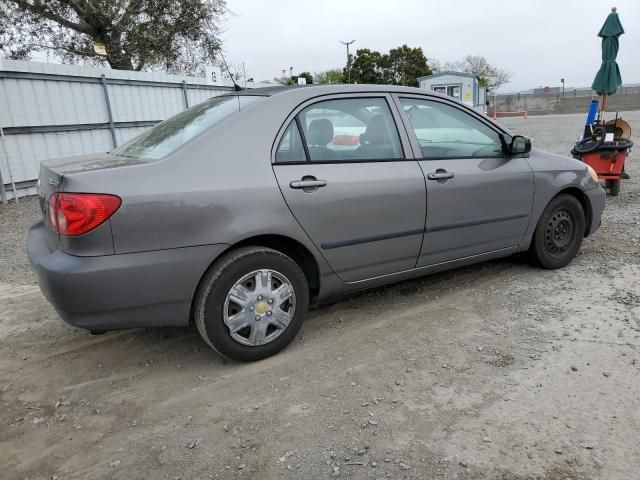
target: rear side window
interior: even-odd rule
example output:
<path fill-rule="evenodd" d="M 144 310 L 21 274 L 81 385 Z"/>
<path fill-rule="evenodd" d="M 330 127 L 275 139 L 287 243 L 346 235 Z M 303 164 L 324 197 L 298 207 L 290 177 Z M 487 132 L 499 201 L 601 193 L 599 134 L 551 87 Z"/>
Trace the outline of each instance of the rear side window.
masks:
<path fill-rule="evenodd" d="M 264 98 L 259 96 L 237 96 L 218 96 L 188 109 L 160 123 L 112 152 L 115 155 L 152 161 L 163 158 L 198 135 L 211 128 L 254 102 Z"/>
<path fill-rule="evenodd" d="M 277 150 L 275 159 L 277 163 L 304 162 L 307 160 L 302 140 L 295 120 L 292 120 L 286 130 L 281 140 Z"/>
<path fill-rule="evenodd" d="M 400 159 L 404 158 L 396 125 L 385 98 L 352 98 L 318 102 L 305 109 L 298 115 L 302 126 L 310 161 L 351 161 Z"/>

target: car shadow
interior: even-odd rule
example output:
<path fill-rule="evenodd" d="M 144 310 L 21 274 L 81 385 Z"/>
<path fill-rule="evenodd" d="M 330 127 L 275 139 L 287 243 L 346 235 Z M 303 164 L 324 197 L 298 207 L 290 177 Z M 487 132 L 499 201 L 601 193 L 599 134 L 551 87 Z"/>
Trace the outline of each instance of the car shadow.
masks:
<path fill-rule="evenodd" d="M 349 311 L 363 307 L 372 308 L 388 306 L 390 301 L 411 305 L 412 296 L 417 301 L 428 301 L 459 285 L 469 285 L 510 269 L 516 268 L 525 270 L 534 268 L 527 264 L 521 256 L 516 255 L 505 259 L 494 260 L 463 267 L 354 293 L 330 302 L 312 310 L 298 337 L 305 336 L 305 326 L 314 328 L 314 336 L 321 336 L 323 331 L 331 329 L 332 325 L 328 318 L 343 311 Z M 200 337 L 194 325 L 186 327 L 167 327 L 138 329 L 106 333 L 93 337 L 96 343 L 112 343 L 115 348 L 123 347 L 127 350 L 126 354 L 135 357 L 162 357 L 162 363 L 170 364 L 208 367 L 244 364 L 226 358 L 211 349 Z M 355 322 L 368 322 L 367 317 Z M 301 342 L 299 337 L 294 343 Z"/>

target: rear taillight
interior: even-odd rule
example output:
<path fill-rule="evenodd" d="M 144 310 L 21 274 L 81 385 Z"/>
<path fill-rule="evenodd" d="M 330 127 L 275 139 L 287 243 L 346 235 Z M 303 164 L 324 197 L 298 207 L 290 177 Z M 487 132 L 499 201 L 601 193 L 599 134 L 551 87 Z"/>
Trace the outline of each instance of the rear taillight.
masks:
<path fill-rule="evenodd" d="M 98 227 L 116 212 L 121 204 L 121 199 L 115 195 L 78 193 L 55 193 L 50 197 L 49 208 L 49 219 L 52 226 L 61 234 L 67 236 L 75 236 L 84 234 Z"/>

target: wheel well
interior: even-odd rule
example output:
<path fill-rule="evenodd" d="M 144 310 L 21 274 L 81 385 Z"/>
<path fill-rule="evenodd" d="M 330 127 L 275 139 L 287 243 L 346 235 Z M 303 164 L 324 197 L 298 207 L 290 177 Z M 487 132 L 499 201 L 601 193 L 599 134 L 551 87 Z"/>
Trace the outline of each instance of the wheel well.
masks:
<path fill-rule="evenodd" d="M 581 204 L 585 213 L 585 237 L 590 230 L 592 221 L 592 214 L 591 205 L 587 197 L 579 188 L 573 187 L 569 187 L 559 192 L 556 196 L 563 194 L 568 194 L 574 196 Z"/>
<path fill-rule="evenodd" d="M 280 235 L 261 235 L 248 238 L 231 246 L 225 253 L 229 252 L 241 247 L 250 246 L 259 246 L 274 249 L 288 256 L 298 264 L 302 270 L 307 280 L 309 287 L 311 304 L 316 300 L 320 287 L 320 277 L 318 265 L 314 256 L 306 247 L 299 242 L 288 237 Z"/>

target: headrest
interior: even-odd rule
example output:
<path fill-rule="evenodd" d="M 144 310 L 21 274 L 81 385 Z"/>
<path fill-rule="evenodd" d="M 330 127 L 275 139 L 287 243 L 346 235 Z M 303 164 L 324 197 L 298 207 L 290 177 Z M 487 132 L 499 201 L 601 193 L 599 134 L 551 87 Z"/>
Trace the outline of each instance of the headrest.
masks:
<path fill-rule="evenodd" d="M 325 146 L 331 142 L 332 142 L 334 135 L 334 129 L 332 123 L 327 119 L 315 119 L 309 124 L 307 136 L 307 141 L 309 145 L 318 146 Z"/>
<path fill-rule="evenodd" d="M 382 115 L 374 115 L 368 123 L 365 131 L 363 136 L 363 140 L 367 143 L 372 144 L 384 144 L 388 143 L 388 130 Z"/>

